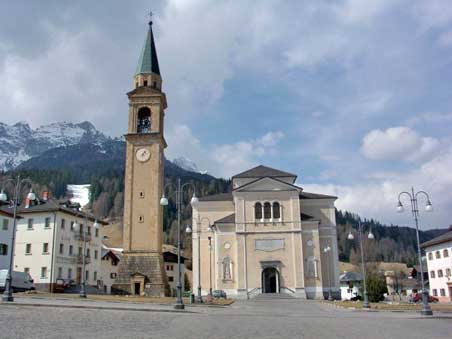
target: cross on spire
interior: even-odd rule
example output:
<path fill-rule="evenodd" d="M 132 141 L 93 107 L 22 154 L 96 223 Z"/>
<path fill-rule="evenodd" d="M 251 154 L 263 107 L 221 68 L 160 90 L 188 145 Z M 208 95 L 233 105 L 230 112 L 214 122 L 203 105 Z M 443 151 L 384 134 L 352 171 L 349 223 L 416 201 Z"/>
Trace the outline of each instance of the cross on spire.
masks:
<path fill-rule="evenodd" d="M 149 11 L 150 20 L 149 25 L 152 25 L 154 23 L 152 22 L 153 12 L 151 11 Z"/>

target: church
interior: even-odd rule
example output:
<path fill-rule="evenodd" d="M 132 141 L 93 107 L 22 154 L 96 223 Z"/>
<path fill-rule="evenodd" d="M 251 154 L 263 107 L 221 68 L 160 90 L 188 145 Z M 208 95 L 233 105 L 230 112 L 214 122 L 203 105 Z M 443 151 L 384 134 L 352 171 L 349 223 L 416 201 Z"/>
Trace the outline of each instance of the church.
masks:
<path fill-rule="evenodd" d="M 264 166 L 258 166 L 232 177 L 232 192 L 202 197 L 193 207 L 192 236 L 193 290 L 198 296 L 211 294 L 215 290 L 224 290 L 229 297 L 250 298 L 262 293 L 285 293 L 299 298 L 318 299 L 328 296 L 339 297 L 338 253 L 334 204 L 336 197 L 306 192 L 296 184 L 297 175 Z M 126 153 L 122 258 L 119 264 L 117 277 L 112 288 L 116 293 L 123 294 L 162 296 L 168 293 L 168 280 L 165 273 L 162 252 L 163 226 L 163 210 L 159 203 L 163 190 L 164 151 L 167 146 L 164 135 L 164 119 L 167 106 L 166 96 L 162 89 L 162 83 L 151 22 L 133 79 L 132 90 L 126 94 L 129 100 L 128 129 L 126 136 Z"/>
<path fill-rule="evenodd" d="M 324 299 L 330 295 L 334 298 L 340 299 L 337 237 L 334 204 L 336 197 L 327 195 L 306 192 L 296 184 L 297 175 L 264 166 L 258 166 L 232 177 L 232 192 L 205 196 L 193 208 L 193 232 L 192 236 L 193 258 L 193 292 L 205 295 L 211 294 L 215 290 L 224 290 L 228 297 L 249 299 L 263 293 L 284 293 L 301 299 Z"/>

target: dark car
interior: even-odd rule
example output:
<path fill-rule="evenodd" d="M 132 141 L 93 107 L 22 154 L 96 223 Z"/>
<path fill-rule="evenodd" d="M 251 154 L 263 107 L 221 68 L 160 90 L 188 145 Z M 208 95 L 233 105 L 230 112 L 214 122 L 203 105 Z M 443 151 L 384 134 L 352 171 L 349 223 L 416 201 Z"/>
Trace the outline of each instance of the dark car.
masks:
<path fill-rule="evenodd" d="M 221 290 L 214 290 L 212 293 L 213 297 L 216 298 L 222 298 L 227 299 L 227 296 L 225 291 Z"/>
<path fill-rule="evenodd" d="M 422 293 L 415 293 L 417 294 L 413 294 L 411 298 L 411 302 L 418 303 L 422 302 Z M 430 295 L 429 294 L 428 302 L 432 302 L 435 303 L 439 301 L 439 299 Z"/>

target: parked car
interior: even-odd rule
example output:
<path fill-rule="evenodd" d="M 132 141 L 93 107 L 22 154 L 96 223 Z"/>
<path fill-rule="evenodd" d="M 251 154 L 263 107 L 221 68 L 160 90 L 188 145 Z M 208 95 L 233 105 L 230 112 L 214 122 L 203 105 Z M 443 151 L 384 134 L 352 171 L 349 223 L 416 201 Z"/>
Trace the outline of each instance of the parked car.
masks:
<path fill-rule="evenodd" d="M 416 294 L 412 294 L 410 300 L 411 302 L 418 303 L 422 302 L 422 293 L 414 293 Z M 439 301 L 439 299 L 433 296 L 429 295 L 428 302 L 432 302 L 435 303 Z"/>
<path fill-rule="evenodd" d="M 56 283 L 53 288 L 53 291 L 57 293 L 63 293 L 67 288 L 71 287 L 71 286 L 74 282 L 73 280 L 69 279 L 58 278 L 56 281 Z"/>
<path fill-rule="evenodd" d="M 28 273 L 24 272 L 12 271 L 12 286 L 13 292 L 19 292 L 31 290 L 35 289 L 32 278 Z M 5 291 L 6 278 L 9 271 L 5 269 L 0 271 L 0 291 Z"/>
<path fill-rule="evenodd" d="M 227 296 L 225 291 L 223 290 L 214 290 L 212 293 L 213 297 L 216 298 L 222 298 L 227 299 Z"/>

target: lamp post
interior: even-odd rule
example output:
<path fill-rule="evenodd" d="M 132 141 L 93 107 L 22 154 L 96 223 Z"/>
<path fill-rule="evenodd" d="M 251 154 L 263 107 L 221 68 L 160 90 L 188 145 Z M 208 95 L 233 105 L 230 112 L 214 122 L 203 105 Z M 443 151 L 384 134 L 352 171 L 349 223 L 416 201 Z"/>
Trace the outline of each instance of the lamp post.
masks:
<path fill-rule="evenodd" d="M 197 204 L 198 200 L 195 193 L 195 186 L 189 182 L 181 184 L 180 176 L 177 181 L 176 191 L 175 189 L 176 197 L 177 220 L 178 222 L 177 243 L 178 253 L 178 274 L 176 302 L 174 306 L 175 309 L 183 309 L 185 308 L 182 297 L 182 284 L 181 261 L 181 212 L 183 193 L 184 188 L 190 185 L 193 191 L 193 195 L 191 199 L 191 205 Z M 167 187 L 171 186 L 175 186 L 171 183 L 168 183 L 163 190 L 163 194 L 160 200 L 160 205 L 164 206 L 168 206 L 168 200 L 165 195 L 165 191 Z"/>
<path fill-rule="evenodd" d="M 13 266 L 14 250 L 15 240 L 15 236 L 17 224 L 17 209 L 19 202 L 19 195 L 23 184 L 27 183 L 32 186 L 31 180 L 26 178 L 25 179 L 21 179 L 19 174 L 15 179 L 11 178 L 3 181 L 3 186 L 11 182 L 14 186 L 14 194 L 12 202 L 13 208 L 13 223 L 11 245 L 8 271 L 5 283 L 5 288 L 4 292 L 2 296 L 2 301 L 6 302 L 10 302 L 14 301 L 13 292 L 12 280 Z M 3 188 L 0 193 L 0 202 L 6 202 L 9 200 Z M 36 197 L 31 188 L 30 191 L 27 195 L 27 199 L 31 201 L 35 201 Z"/>
<path fill-rule="evenodd" d="M 200 246 L 201 224 L 203 220 L 207 220 L 209 224 L 208 229 L 212 229 L 211 222 L 210 224 L 210 219 L 206 217 L 201 218 L 200 219 L 198 214 L 198 216 L 197 224 L 197 228 L 196 235 L 197 233 L 198 251 L 198 280 L 197 295 L 197 299 L 198 303 L 203 303 L 202 297 L 201 278 L 201 273 Z M 189 224 L 186 228 L 186 233 L 191 234 L 192 230 Z"/>
<path fill-rule="evenodd" d="M 88 217 L 85 212 L 85 226 L 82 230 L 81 225 L 76 222 L 74 225 L 74 230 L 79 232 L 82 237 L 83 241 L 82 265 L 82 279 L 80 285 L 80 292 L 79 294 L 80 298 L 85 298 L 87 297 L 86 288 L 86 248 L 87 238 L 88 232 L 87 234 L 88 222 Z M 94 229 L 100 228 L 96 220 L 93 225 Z"/>
<path fill-rule="evenodd" d="M 419 234 L 419 230 L 418 221 L 419 217 L 418 200 L 418 195 L 420 194 L 424 195 L 427 200 L 425 207 L 425 211 L 429 212 L 433 212 L 433 207 L 429 196 L 427 192 L 421 190 L 415 193 L 413 186 L 410 192 L 404 191 L 399 193 L 398 200 L 397 208 L 397 212 L 402 213 L 404 210 L 404 208 L 400 198 L 404 195 L 409 197 L 411 205 L 411 211 L 414 218 L 416 230 L 417 244 L 418 258 L 420 267 L 421 275 L 422 297 L 423 307 L 422 305 L 421 314 L 424 315 L 434 315 L 428 303 L 428 298 L 429 294 L 425 287 L 424 276 L 421 253 Z"/>
<path fill-rule="evenodd" d="M 366 273 L 364 256 L 363 245 L 363 228 L 361 222 L 359 222 L 358 225 L 358 229 L 360 245 L 361 259 L 361 265 L 363 277 L 364 298 L 363 307 L 364 308 L 370 308 L 370 304 L 369 304 L 367 287 L 366 278 Z M 354 240 L 354 236 L 352 232 L 350 231 L 347 238 L 350 240 Z M 374 236 L 371 230 L 370 231 L 368 235 L 368 239 L 374 239 Z"/>
<path fill-rule="evenodd" d="M 327 255 L 327 268 L 328 278 L 329 288 L 328 297 L 328 301 L 333 301 L 331 286 L 330 271 L 329 267 L 330 255 L 331 248 L 328 244 L 328 246 L 324 248 L 324 253 L 328 254 Z"/>

